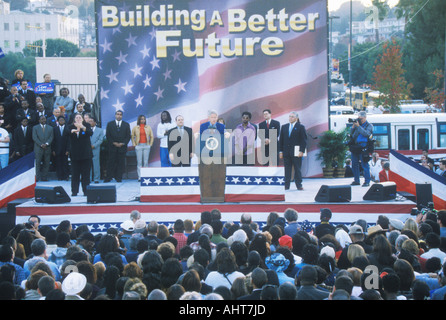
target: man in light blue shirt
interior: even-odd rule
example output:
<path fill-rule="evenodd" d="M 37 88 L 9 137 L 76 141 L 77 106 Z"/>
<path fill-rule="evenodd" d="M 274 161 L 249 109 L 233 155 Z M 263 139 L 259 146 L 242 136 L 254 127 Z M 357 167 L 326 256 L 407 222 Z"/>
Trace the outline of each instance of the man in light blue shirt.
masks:
<path fill-rule="evenodd" d="M 34 256 L 34 257 L 28 260 L 24 264 L 24 268 L 27 274 L 30 274 L 33 267 L 39 262 L 45 262 L 49 266 L 55 277 L 56 282 L 61 280 L 61 275 L 59 269 L 55 263 L 47 260 L 48 258 L 46 251 L 47 244 L 46 244 L 45 240 L 39 238 L 34 240 L 31 244 L 31 250 Z"/>

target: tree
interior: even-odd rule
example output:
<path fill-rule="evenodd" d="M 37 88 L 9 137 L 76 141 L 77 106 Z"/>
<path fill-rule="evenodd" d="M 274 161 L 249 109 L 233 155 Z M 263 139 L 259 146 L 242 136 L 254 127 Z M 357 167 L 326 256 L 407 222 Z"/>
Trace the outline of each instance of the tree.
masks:
<path fill-rule="evenodd" d="M 77 56 L 80 52 L 79 47 L 72 43 L 63 39 L 46 39 L 46 56 L 49 57 L 56 56 L 69 57 L 73 57 Z M 25 55 L 32 55 L 41 57 L 43 56 L 43 52 L 41 49 L 43 41 L 39 40 L 32 44 L 33 47 L 27 48 L 23 50 Z M 36 54 L 34 46 L 40 47 Z"/>
<path fill-rule="evenodd" d="M 404 16 L 407 22 L 405 30 L 406 37 L 403 43 L 403 65 L 406 72 L 405 76 L 406 80 L 414 85 L 412 91 L 414 99 L 425 99 L 425 87 L 433 87 L 435 84 L 435 77 L 430 76 L 436 70 L 444 69 L 445 59 L 445 34 L 446 6 L 444 0 L 430 0 L 429 2 L 414 0 L 400 0 L 397 7 L 401 16 Z"/>
<path fill-rule="evenodd" d="M 351 68 L 352 66 L 352 85 L 356 86 L 360 86 L 365 84 L 369 85 L 372 84 L 373 79 L 373 73 L 375 69 L 375 64 L 377 56 L 382 53 L 382 46 L 369 42 L 361 44 L 354 46 L 352 53 Z M 346 53 L 340 59 L 340 71 L 343 75 L 344 79 L 349 79 L 348 62 L 348 57 Z"/>
<path fill-rule="evenodd" d="M 373 89 L 378 90 L 380 93 L 379 98 L 375 101 L 376 105 L 381 105 L 392 113 L 396 113 L 400 111 L 399 107 L 401 99 L 406 99 L 410 96 L 410 92 L 412 85 L 408 84 L 403 76 L 404 72 L 401 61 L 402 55 L 400 47 L 394 38 L 391 42 L 386 42 L 383 46 L 383 52 L 380 56 L 375 69 L 375 73 L 373 75 L 373 80 L 374 82 Z"/>
<path fill-rule="evenodd" d="M 425 91 L 426 95 L 426 100 L 430 106 L 432 106 L 437 109 L 444 112 L 446 107 L 444 104 L 446 97 L 444 85 L 444 74 L 443 70 L 435 70 L 432 74 L 435 79 L 435 85 L 432 87 L 426 87 Z"/>
<path fill-rule="evenodd" d="M 0 66 L 0 76 L 11 81 L 12 81 L 14 77 L 14 73 L 18 68 L 24 71 L 25 78 L 35 84 L 36 79 L 35 70 L 35 57 L 26 57 L 21 53 L 7 53 L 4 58 L 1 59 Z"/>

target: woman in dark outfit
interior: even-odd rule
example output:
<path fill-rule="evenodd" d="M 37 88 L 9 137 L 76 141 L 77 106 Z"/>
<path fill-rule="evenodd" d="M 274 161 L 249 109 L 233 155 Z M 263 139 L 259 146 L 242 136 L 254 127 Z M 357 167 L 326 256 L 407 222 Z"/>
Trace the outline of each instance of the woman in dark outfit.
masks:
<path fill-rule="evenodd" d="M 73 123 L 69 126 L 70 138 L 70 153 L 72 172 L 72 178 L 71 182 L 72 196 L 77 196 L 79 189 L 79 184 L 81 183 L 84 195 L 86 195 L 87 187 L 90 183 L 90 172 L 92 157 L 93 156 L 91 146 L 90 138 L 92 134 L 91 126 L 83 120 L 82 114 L 76 114 Z"/>

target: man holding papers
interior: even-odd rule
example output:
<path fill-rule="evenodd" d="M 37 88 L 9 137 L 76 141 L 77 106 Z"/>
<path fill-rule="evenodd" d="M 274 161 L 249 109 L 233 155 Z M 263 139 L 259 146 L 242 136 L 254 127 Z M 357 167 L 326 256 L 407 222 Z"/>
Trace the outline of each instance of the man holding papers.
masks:
<path fill-rule="evenodd" d="M 302 183 L 301 167 L 302 163 L 302 157 L 306 154 L 307 140 L 307 136 L 305 128 L 300 122 L 296 112 L 291 112 L 289 115 L 289 122 L 281 127 L 279 142 L 279 158 L 284 160 L 285 174 L 285 190 L 290 189 L 291 176 L 292 168 L 294 168 L 294 181 L 298 190 L 303 190 Z"/>

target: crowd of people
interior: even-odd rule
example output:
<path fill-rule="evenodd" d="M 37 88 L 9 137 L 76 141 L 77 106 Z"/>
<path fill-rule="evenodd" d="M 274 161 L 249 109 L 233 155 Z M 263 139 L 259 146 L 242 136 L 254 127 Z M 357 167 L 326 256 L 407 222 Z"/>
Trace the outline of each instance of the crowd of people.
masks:
<path fill-rule="evenodd" d="M 153 221 L 145 221 L 139 211 L 135 210 L 116 228 L 110 228 L 102 233 L 92 234 L 86 225 L 72 226 L 69 220 L 61 221 L 56 229 L 42 224 L 39 216 L 31 216 L 26 223 L 15 225 L 0 244 L 0 300 L 278 300 L 443 300 L 446 292 L 446 210 L 432 211 L 411 217 L 404 221 L 380 215 L 375 223 L 369 224 L 362 218 L 347 225 L 331 223 L 332 213 L 329 208 L 320 209 L 320 223 L 300 222 L 298 212 L 290 207 L 282 213 L 271 212 L 263 225 L 255 222 L 250 214 L 243 213 L 237 222 L 224 221 L 220 209 L 202 212 L 198 221 L 178 219 L 170 226 Z"/>

